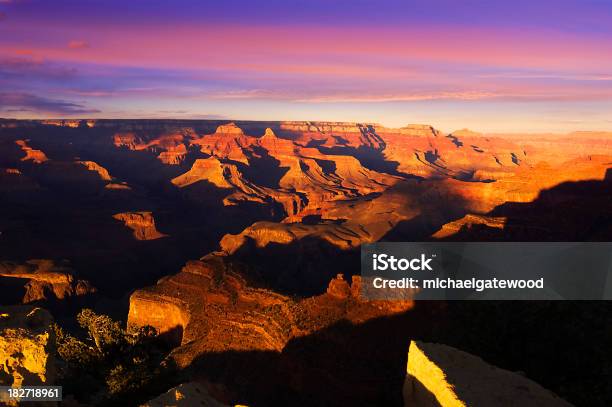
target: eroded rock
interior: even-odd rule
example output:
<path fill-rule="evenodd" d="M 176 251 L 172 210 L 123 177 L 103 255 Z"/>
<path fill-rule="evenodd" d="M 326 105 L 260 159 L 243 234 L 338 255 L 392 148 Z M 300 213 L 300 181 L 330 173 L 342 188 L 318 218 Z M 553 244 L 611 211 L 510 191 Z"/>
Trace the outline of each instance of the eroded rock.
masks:
<path fill-rule="evenodd" d="M 123 221 L 127 227 L 133 230 L 134 237 L 139 240 L 155 240 L 167 236 L 157 230 L 152 212 L 148 211 L 140 211 L 136 212 L 127 212 L 115 214 L 113 218 Z"/>
<path fill-rule="evenodd" d="M 165 393 L 156 398 L 149 401 L 141 405 L 141 407 L 224 407 L 229 406 L 218 401 L 211 396 L 204 385 L 194 382 L 188 382 L 175 387 L 169 390 Z"/>
<path fill-rule="evenodd" d="M 0 277 L 9 278 L 27 279 L 25 286 L 25 292 L 22 302 L 25 303 L 55 299 L 62 300 L 69 297 L 80 296 L 95 292 L 96 290 L 88 281 L 75 278 L 72 270 L 67 267 L 46 259 L 38 259 L 34 260 L 30 260 L 23 264 L 19 264 L 10 262 L 0 262 Z"/>
<path fill-rule="evenodd" d="M 568 407 L 572 405 L 524 376 L 488 364 L 478 357 L 446 345 L 411 341 L 408 356 L 407 374 L 403 391 L 405 407 L 464 407 L 497 406 L 502 407 L 521 406 Z"/>
<path fill-rule="evenodd" d="M 356 323 L 380 316 L 403 311 L 411 307 L 412 303 L 401 304 L 393 303 L 387 307 L 381 302 L 370 302 L 359 299 L 358 286 L 352 289 L 346 281 L 334 280 L 325 294 L 304 299 L 293 299 L 266 289 L 252 287 L 222 256 L 208 255 L 200 261 L 191 261 L 176 275 L 164 278 L 155 286 L 135 291 L 130 298 L 129 326 L 151 325 L 175 344 L 180 345 L 171 355 L 179 366 L 187 366 L 199 355 L 209 352 L 240 351 L 270 351 L 281 352 L 291 339 L 309 334 L 344 319 Z M 345 287 L 339 289 L 340 283 Z"/>
<path fill-rule="evenodd" d="M 52 355 L 52 340 L 50 326 L 52 319 L 51 315 L 45 310 L 41 308 L 26 306 L 18 306 L 14 307 L 0 307 L 0 385 L 13 387 L 53 385 L 56 373 L 55 368 L 55 361 Z M 0 405 L 18 405 L 0 397 Z"/>

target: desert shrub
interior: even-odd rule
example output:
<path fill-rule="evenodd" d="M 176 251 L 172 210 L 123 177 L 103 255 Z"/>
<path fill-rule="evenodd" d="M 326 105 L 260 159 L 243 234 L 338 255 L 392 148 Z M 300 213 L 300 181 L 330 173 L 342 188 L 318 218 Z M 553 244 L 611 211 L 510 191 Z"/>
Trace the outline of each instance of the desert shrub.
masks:
<path fill-rule="evenodd" d="M 120 323 L 105 315 L 98 314 L 89 309 L 83 309 L 77 316 L 77 321 L 82 330 L 74 335 L 68 333 L 58 325 L 54 325 L 55 343 L 60 364 L 59 375 L 65 394 L 73 394 L 79 401 L 94 405 L 135 405 L 159 393 L 159 384 L 163 382 L 172 383 L 168 378 L 173 370 L 163 361 L 169 349 L 157 336 L 156 329 L 149 327 L 125 330 Z"/>

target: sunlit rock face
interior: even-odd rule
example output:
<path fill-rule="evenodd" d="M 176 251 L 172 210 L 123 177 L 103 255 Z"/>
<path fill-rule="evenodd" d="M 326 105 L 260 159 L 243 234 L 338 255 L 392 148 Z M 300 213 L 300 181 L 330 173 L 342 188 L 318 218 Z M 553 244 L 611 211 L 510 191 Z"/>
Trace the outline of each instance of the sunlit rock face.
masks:
<path fill-rule="evenodd" d="M 505 227 L 507 218 L 503 217 L 494 217 L 479 215 L 468 214 L 462 218 L 452 222 L 443 225 L 441 229 L 431 236 L 435 238 L 444 238 L 452 236 L 456 234 L 464 228 L 471 228 L 475 225 L 484 225 L 484 226 L 501 230 Z"/>
<path fill-rule="evenodd" d="M 77 164 L 79 164 L 83 166 L 89 171 L 91 171 L 97 174 L 98 174 L 99 178 L 104 181 L 109 181 L 113 180 L 107 169 L 92 161 L 77 161 Z"/>
<path fill-rule="evenodd" d="M 14 307 L 0 307 L 0 385 L 13 387 L 53 385 L 56 377 L 55 361 L 52 355 L 53 350 L 50 325 L 52 321 L 51 315 L 45 309 L 28 306 L 18 306 Z M 13 400 L 13 404 L 0 396 L 0 405 L 17 405 Z"/>
<path fill-rule="evenodd" d="M 232 188 L 232 186 L 225 178 L 224 173 L 226 168 L 216 157 L 210 157 L 206 159 L 197 159 L 194 163 L 189 171 L 171 180 L 174 185 L 183 188 L 200 181 L 206 181 L 210 182 L 216 186 L 222 188 Z"/>
<path fill-rule="evenodd" d="M 405 407 L 428 407 L 441 406 L 456 407 L 479 406 L 533 406 L 568 407 L 572 405 L 521 374 L 498 368 L 487 363 L 478 357 L 445 345 L 411 341 L 408 355 L 407 374 L 403 391 Z"/>
<path fill-rule="evenodd" d="M 49 160 L 43 151 L 31 148 L 28 144 L 28 140 L 16 140 L 15 142 L 22 150 L 26 154 L 20 161 L 32 161 L 33 163 L 40 164 Z"/>
<path fill-rule="evenodd" d="M 173 352 L 173 357 L 180 366 L 188 366 L 196 357 L 204 352 L 241 351 L 255 350 L 280 352 L 291 339 L 309 334 L 341 320 L 346 320 L 358 323 L 379 316 L 392 314 L 411 308 L 411 302 L 399 305 L 365 301 L 360 298 L 357 283 L 353 280 L 354 289 L 340 276 L 330 282 L 327 292 L 315 297 L 299 300 L 275 293 L 270 290 L 251 287 L 241 275 L 238 268 L 217 255 L 209 255 L 202 260 L 189 262 L 179 274 L 162 279 L 156 286 L 136 291 L 130 298 L 130 308 L 128 322 L 130 326 L 152 325 L 166 338 L 176 344 L 182 345 Z"/>
<path fill-rule="evenodd" d="M 132 230 L 135 238 L 139 240 L 154 240 L 167 236 L 158 231 L 155 224 L 155 220 L 151 212 L 143 211 L 139 212 L 128 212 L 115 214 L 113 217 L 118 220 L 123 221 L 125 225 Z"/>
<path fill-rule="evenodd" d="M 281 206 L 286 214 L 283 223 L 290 224 L 311 216 L 320 217 L 323 221 L 313 228 L 276 225 L 272 223 L 254 224 L 236 237 L 226 236 L 221 245 L 224 250 L 234 252 L 247 237 L 255 240 L 258 246 L 266 246 L 268 241 L 286 243 L 305 236 L 319 236 L 345 248 L 378 239 L 401 222 L 429 211 L 421 203 L 426 200 L 442 202 L 450 199 L 449 206 L 462 207 L 468 212 L 485 213 L 507 201 L 527 202 L 536 198 L 541 190 L 565 181 L 579 179 L 602 179 L 612 150 L 612 145 L 607 142 L 596 143 L 589 156 L 583 156 L 583 140 L 576 141 L 580 146 L 573 154 L 565 148 L 559 154 L 549 151 L 550 144 L 537 139 L 533 146 L 524 138 L 485 135 L 464 129 L 446 135 L 428 125 L 410 125 L 400 129 L 390 129 L 375 125 L 343 123 L 283 122 L 263 129 L 252 135 L 248 124 L 232 123 L 220 125 L 213 133 L 192 137 L 188 143 L 210 158 L 196 160 L 190 170 L 172 180 L 179 188 L 186 189 L 198 182 L 208 182 L 228 191 L 223 200 L 225 205 L 235 205 L 244 202 L 262 203 L 273 202 Z M 266 165 L 267 180 L 261 176 L 263 161 Z M 332 224 L 324 220 L 340 221 L 342 225 Z M 371 210 L 380 205 L 380 211 Z"/>
<path fill-rule="evenodd" d="M 163 134 L 152 139 L 147 140 L 133 132 L 118 132 L 113 135 L 113 144 L 117 147 L 122 148 L 126 148 L 133 151 L 146 151 L 157 154 L 157 159 L 167 165 L 180 165 L 185 159 L 188 152 L 187 147 L 186 140 L 194 135 L 190 129 L 178 129 L 172 132 Z"/>
<path fill-rule="evenodd" d="M 175 387 L 169 390 L 165 393 L 141 405 L 141 407 L 166 407 L 170 406 L 175 407 L 192 407 L 196 406 L 209 407 L 229 407 L 229 405 L 221 403 L 211 396 L 205 386 L 196 382 L 188 382 Z"/>

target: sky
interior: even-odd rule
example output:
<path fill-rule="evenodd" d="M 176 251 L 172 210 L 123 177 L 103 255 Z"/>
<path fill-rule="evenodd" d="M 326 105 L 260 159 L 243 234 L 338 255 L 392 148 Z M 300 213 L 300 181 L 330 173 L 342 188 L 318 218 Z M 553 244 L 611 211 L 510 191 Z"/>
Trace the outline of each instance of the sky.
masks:
<path fill-rule="evenodd" d="M 467 128 L 485 132 L 568 132 L 578 130 L 612 130 L 612 1 L 606 0 L 462 0 L 226 0 L 220 1 L 198 0 L 0 0 L 0 117 L 27 118 L 164 118 L 270 120 L 309 120 L 373 122 L 396 128 L 412 123 L 427 123 L 445 131 Z"/>

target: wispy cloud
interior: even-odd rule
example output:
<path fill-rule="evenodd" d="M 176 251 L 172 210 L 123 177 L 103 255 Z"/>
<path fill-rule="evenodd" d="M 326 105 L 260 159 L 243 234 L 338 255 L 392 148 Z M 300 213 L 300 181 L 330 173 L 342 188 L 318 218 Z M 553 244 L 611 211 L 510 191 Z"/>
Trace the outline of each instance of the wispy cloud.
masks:
<path fill-rule="evenodd" d="M 98 113 L 98 109 L 91 109 L 80 103 L 37 96 L 32 94 L 14 92 L 4 92 L 0 94 L 0 111 L 13 112 L 29 112 L 45 114 L 72 115 Z"/>
<path fill-rule="evenodd" d="M 511 87 L 507 89 L 491 90 L 457 90 L 415 91 L 398 89 L 394 92 L 375 92 L 367 89 L 344 92 L 331 90 L 327 91 L 307 92 L 298 92 L 286 90 L 258 89 L 231 90 L 206 94 L 205 97 L 222 100 L 278 100 L 307 103 L 367 103 L 400 102 L 447 101 L 481 101 L 486 100 L 509 101 L 591 101 L 606 100 L 612 98 L 612 89 L 603 88 L 590 90 L 569 88 L 554 88 L 536 87 L 532 89 L 527 89 L 523 87 Z"/>
<path fill-rule="evenodd" d="M 470 91 L 444 91 L 442 92 L 419 92 L 413 93 L 391 94 L 369 95 L 331 95 L 309 98 L 298 99 L 299 102 L 404 102 L 417 101 L 440 100 L 465 100 L 463 101 L 489 99 L 501 97 L 500 95 L 492 92 Z"/>
<path fill-rule="evenodd" d="M 479 75 L 479 77 L 489 79 L 504 79 L 521 80 L 525 79 L 529 80 L 548 79 L 552 80 L 573 81 L 612 81 L 612 73 L 595 73 L 591 74 L 587 73 L 565 73 L 543 72 L 498 72 L 500 73 L 484 74 Z"/>
<path fill-rule="evenodd" d="M 73 40 L 68 43 L 68 48 L 73 49 L 80 49 L 89 48 L 90 46 L 88 42 L 81 40 Z"/>
<path fill-rule="evenodd" d="M 215 93 L 209 96 L 218 99 L 268 99 L 289 100 L 297 102 L 380 102 L 407 101 L 446 100 L 476 100 L 496 98 L 504 96 L 493 92 L 479 91 L 446 91 L 424 92 L 407 92 L 383 93 L 354 92 L 350 93 L 332 92 L 321 92 L 311 95 L 295 92 L 264 89 L 248 89 L 246 90 L 234 90 Z"/>
<path fill-rule="evenodd" d="M 22 78 L 48 80 L 51 79 L 59 79 L 63 80 L 72 79 L 78 71 L 74 68 L 66 67 L 56 64 L 49 63 L 40 58 L 26 56 L 32 54 L 27 50 L 20 50 L 20 55 L 25 55 L 25 57 L 21 57 L 0 59 L 0 76 L 7 78 Z"/>

